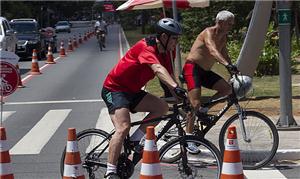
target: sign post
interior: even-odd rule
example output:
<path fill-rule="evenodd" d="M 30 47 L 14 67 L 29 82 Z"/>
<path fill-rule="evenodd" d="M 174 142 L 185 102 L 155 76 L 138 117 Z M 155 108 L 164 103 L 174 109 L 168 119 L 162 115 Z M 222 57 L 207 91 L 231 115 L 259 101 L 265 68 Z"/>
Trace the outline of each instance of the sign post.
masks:
<path fill-rule="evenodd" d="M 1 106 L 1 124 L 0 124 L 2 127 L 3 117 L 3 97 L 7 96 L 13 93 L 17 88 L 20 76 L 19 75 L 18 71 L 15 66 L 15 65 L 9 62 L 10 61 L 18 61 L 18 57 L 16 55 L 17 59 L 13 57 L 15 57 L 16 56 L 11 56 L 11 58 L 9 58 L 1 56 L 0 65 L 0 88 Z"/>
<path fill-rule="evenodd" d="M 291 75 L 291 66 L 290 62 L 291 56 L 290 30 L 291 18 L 291 10 L 290 8 L 291 2 L 287 1 L 277 1 L 278 13 L 278 21 L 279 27 L 278 25 L 279 35 L 279 63 L 280 85 L 280 117 L 277 123 L 278 130 L 296 130 L 300 129 L 295 120 L 293 116 L 292 109 L 292 98 Z"/>

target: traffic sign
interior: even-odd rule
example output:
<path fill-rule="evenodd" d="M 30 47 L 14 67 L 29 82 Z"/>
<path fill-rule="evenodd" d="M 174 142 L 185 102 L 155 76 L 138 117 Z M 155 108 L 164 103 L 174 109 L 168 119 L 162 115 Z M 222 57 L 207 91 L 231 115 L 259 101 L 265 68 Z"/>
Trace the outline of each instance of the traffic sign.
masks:
<path fill-rule="evenodd" d="M 278 12 L 278 21 L 279 25 L 290 25 L 291 23 L 291 10 L 289 9 L 279 9 Z"/>
<path fill-rule="evenodd" d="M 0 89 L 0 96 L 7 96 L 13 93 L 17 88 L 19 81 L 20 76 L 19 75 L 18 71 L 14 65 L 5 61 L 0 61 L 0 82 L 1 80 Z"/>

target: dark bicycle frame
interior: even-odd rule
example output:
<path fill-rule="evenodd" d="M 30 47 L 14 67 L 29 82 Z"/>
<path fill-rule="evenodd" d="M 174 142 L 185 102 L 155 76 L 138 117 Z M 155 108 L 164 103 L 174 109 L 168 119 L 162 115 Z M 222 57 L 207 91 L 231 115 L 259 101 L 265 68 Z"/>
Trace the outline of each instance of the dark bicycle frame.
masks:
<path fill-rule="evenodd" d="M 182 136 L 185 136 L 185 132 L 178 117 L 180 115 L 179 110 L 179 109 L 183 109 L 187 111 L 191 110 L 190 106 L 187 101 L 187 99 L 184 99 L 182 104 L 173 104 L 173 108 L 172 109 L 173 113 L 156 118 L 134 122 L 131 123 L 131 127 L 138 125 L 151 123 L 155 122 L 166 121 L 168 120 L 167 124 L 165 125 L 158 135 L 156 139 L 157 142 L 174 124 L 178 129 L 178 134 L 181 138 L 182 137 L 180 141 L 180 145 L 185 147 L 180 147 L 182 151 L 182 158 L 184 170 L 187 174 L 191 174 L 190 168 L 189 168 L 187 164 L 187 160 L 186 151 L 184 151 L 186 146 L 185 138 Z M 88 160 L 92 154 L 96 151 L 98 147 L 102 145 L 105 141 L 109 140 L 111 137 L 115 132 L 116 131 L 112 131 L 105 139 L 91 150 L 87 155 L 84 161 L 83 165 L 92 166 L 96 165 L 102 167 L 107 167 L 107 164 L 92 160 Z M 127 158 L 134 151 L 133 147 L 130 146 L 129 141 L 129 134 L 128 134 L 124 141 L 123 145 L 124 147 L 124 152 Z M 109 145 L 109 143 L 97 156 L 99 157 L 105 152 Z M 141 155 L 140 154 L 136 161 L 132 161 L 134 165 L 134 166 L 140 161 L 141 157 Z"/>

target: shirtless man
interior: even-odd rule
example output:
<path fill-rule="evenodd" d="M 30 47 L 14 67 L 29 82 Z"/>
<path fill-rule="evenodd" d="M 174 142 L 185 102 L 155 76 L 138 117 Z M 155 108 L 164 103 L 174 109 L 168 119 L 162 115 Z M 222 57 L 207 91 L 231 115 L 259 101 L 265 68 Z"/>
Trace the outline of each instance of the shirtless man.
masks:
<path fill-rule="evenodd" d="M 186 59 L 186 62 L 183 69 L 183 75 L 185 80 L 187 84 L 189 98 L 197 116 L 205 122 L 209 122 L 206 113 L 208 109 L 201 108 L 200 96 L 201 98 L 201 86 L 211 89 L 218 91 L 212 98 L 216 98 L 231 94 L 231 86 L 221 77 L 215 73 L 211 71 L 212 66 L 217 62 L 223 64 L 228 70 L 233 71 L 237 71 L 236 67 L 231 64 L 231 60 L 228 55 L 226 47 L 227 39 L 227 34 L 231 29 L 234 23 L 234 16 L 231 12 L 223 10 L 219 12 L 216 17 L 216 24 L 203 30 L 198 36 L 195 41 Z M 186 130 L 187 135 L 193 132 L 194 123 L 194 119 L 191 117 L 188 122 Z M 186 149 L 191 153 L 199 153 L 199 149 L 191 142 Z"/>

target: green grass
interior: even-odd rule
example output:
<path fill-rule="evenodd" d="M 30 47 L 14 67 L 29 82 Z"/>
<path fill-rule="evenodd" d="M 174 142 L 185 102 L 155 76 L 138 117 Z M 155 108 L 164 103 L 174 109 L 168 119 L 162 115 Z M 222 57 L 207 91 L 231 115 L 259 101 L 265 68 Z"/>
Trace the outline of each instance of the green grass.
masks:
<path fill-rule="evenodd" d="M 280 95 L 280 87 L 279 76 L 265 76 L 261 77 L 254 77 L 253 82 L 253 90 L 247 95 L 250 97 L 279 97 Z M 141 29 L 135 29 L 137 30 L 125 31 L 125 34 L 130 45 L 131 46 L 144 37 L 148 35 L 146 34 L 141 34 Z M 146 90 L 155 95 L 162 96 L 162 89 L 159 84 L 159 82 L 157 78 L 155 78 L 155 79 L 147 83 Z M 215 64 L 212 70 L 222 76 L 223 78 L 228 79 L 229 75 L 224 66 L 220 65 L 221 64 Z M 300 92 L 300 87 L 298 86 L 293 86 L 292 89 L 292 96 L 299 96 Z M 211 96 L 216 92 L 211 90 L 205 89 L 203 89 L 203 93 L 202 96 Z M 296 79 L 295 80 L 295 76 L 293 76 L 292 79 L 292 83 L 299 83 L 300 78 Z M 182 64 L 184 64 L 185 54 L 182 54 Z M 296 69 L 300 69 L 300 64 L 298 64 Z"/>

